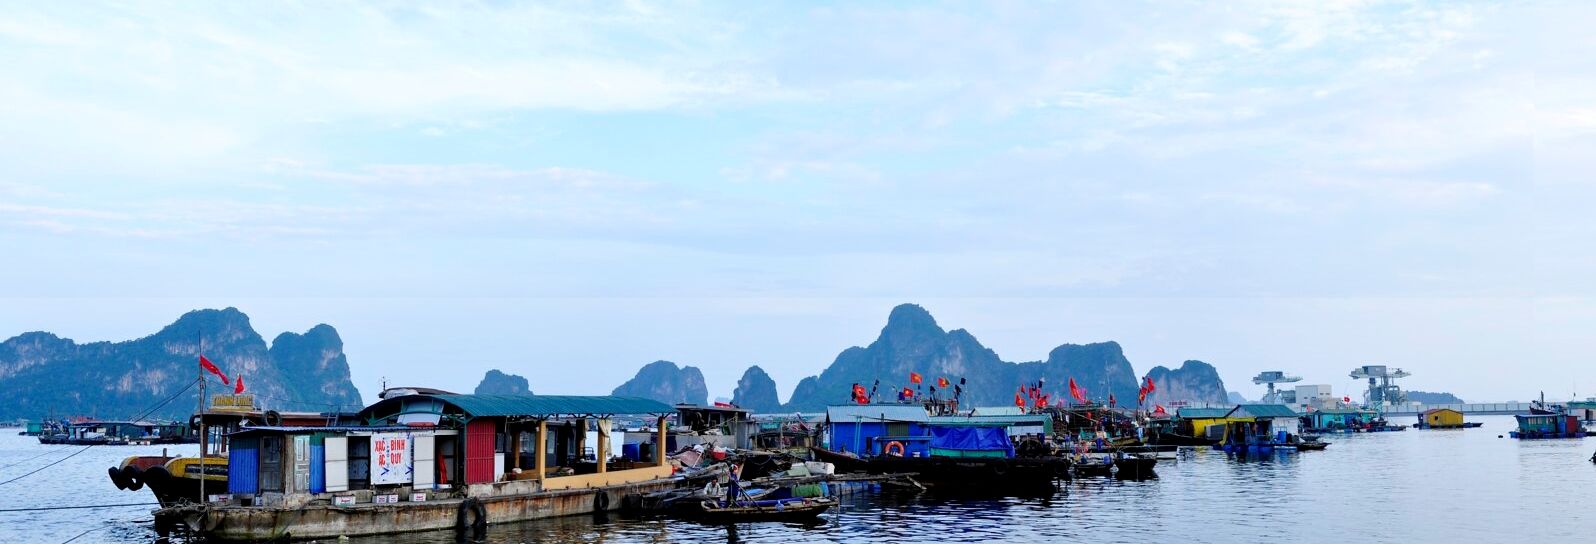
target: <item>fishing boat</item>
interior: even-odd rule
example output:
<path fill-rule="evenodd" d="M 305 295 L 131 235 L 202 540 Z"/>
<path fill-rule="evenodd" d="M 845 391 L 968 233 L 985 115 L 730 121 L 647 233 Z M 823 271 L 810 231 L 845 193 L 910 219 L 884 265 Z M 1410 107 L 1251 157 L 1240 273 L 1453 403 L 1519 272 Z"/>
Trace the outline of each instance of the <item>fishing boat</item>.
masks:
<path fill-rule="evenodd" d="M 274 425 L 299 426 L 325 426 L 353 420 L 354 414 L 306 412 L 281 412 L 261 409 L 255 405 L 253 396 L 241 394 L 213 395 L 206 411 L 191 416 L 186 432 L 199 442 L 203 456 L 171 456 L 164 449 L 161 455 L 128 456 L 120 463 L 107 469 L 108 478 L 118 489 L 138 492 L 147 487 L 163 508 L 185 503 L 200 503 L 210 496 L 228 493 L 229 435 L 247 427 Z M 206 430 L 201 438 L 199 431 L 202 427 Z"/>
<path fill-rule="evenodd" d="M 1510 436 L 1515 439 L 1548 439 L 1581 438 L 1586 437 L 1587 433 L 1576 416 L 1558 412 L 1548 414 L 1536 413 L 1515 415 L 1517 429 L 1510 432 Z"/>
<path fill-rule="evenodd" d="M 205 504 L 179 504 L 154 512 L 157 534 L 181 524 L 207 540 L 303 540 L 451 529 L 480 538 L 487 524 L 617 510 L 631 498 L 684 484 L 661 451 L 649 463 L 611 470 L 608 423 L 613 416 L 657 417 L 657 443 L 666 444 L 667 418 L 676 411 L 671 406 L 648 399 L 609 396 L 593 397 L 546 395 L 461 395 L 392 388 L 356 415 L 358 423 L 314 427 L 250 426 L 229 434 L 227 493 L 207 497 Z M 595 464 L 590 469 L 579 466 L 590 419 L 599 421 Z"/>
<path fill-rule="evenodd" d="M 1051 419 L 1046 415 L 959 416 L 945 415 L 932 416 L 925 406 L 914 404 L 866 404 L 828 407 L 826 428 L 827 446 L 810 449 L 815 460 L 834 464 L 838 473 L 912 474 L 917 481 L 929 487 L 950 490 L 1026 494 L 1052 491 L 1055 478 L 1069 476 L 1069 459 L 1045 455 L 1020 455 L 1013 444 L 1020 437 L 1031 438 L 1048 435 Z"/>

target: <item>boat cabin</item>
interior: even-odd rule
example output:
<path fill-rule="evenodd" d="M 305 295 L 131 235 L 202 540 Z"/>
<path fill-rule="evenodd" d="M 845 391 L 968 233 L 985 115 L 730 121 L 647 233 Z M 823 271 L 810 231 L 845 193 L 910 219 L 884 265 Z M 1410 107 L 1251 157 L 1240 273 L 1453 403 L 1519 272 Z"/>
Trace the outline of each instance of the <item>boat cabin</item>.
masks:
<path fill-rule="evenodd" d="M 760 425 L 750 417 L 750 411 L 732 406 L 704 406 L 684 404 L 677 404 L 676 408 L 677 418 L 673 449 L 696 444 L 703 444 L 728 448 L 749 449 L 753 445 L 752 437 L 760 432 Z"/>
<path fill-rule="evenodd" d="M 930 452 L 930 434 L 926 427 L 931 417 L 923 406 L 914 404 L 867 404 L 858 405 L 828 406 L 826 416 L 826 447 L 832 451 L 857 454 L 861 456 L 882 455 L 887 444 L 895 442 L 902 444 L 902 456 L 928 456 Z"/>
<path fill-rule="evenodd" d="M 1515 415 L 1518 428 L 1510 433 L 1512 438 L 1525 439 L 1556 438 L 1581 438 L 1587 435 L 1580 423 L 1578 416 L 1561 413 L 1544 414 Z"/>
<path fill-rule="evenodd" d="M 1350 408 L 1330 408 L 1311 411 L 1302 416 L 1304 426 L 1311 429 L 1333 431 L 1339 431 L 1365 427 L 1378 417 L 1376 411 Z"/>
<path fill-rule="evenodd" d="M 672 407 L 652 400 L 630 397 L 588 397 L 541 395 L 468 395 L 417 392 L 413 394 L 389 395 L 358 413 L 359 424 L 318 427 L 268 426 L 246 427 L 230 435 L 228 491 L 239 504 L 292 506 L 320 498 L 342 503 L 426 501 L 435 490 L 467 490 L 473 497 L 616 485 L 657 480 L 673 473 L 663 456 L 647 466 L 624 461 L 611 463 L 610 418 L 619 415 L 655 416 L 662 435 Z M 597 427 L 596 455 L 590 460 L 583 455 L 590 421 Z"/>

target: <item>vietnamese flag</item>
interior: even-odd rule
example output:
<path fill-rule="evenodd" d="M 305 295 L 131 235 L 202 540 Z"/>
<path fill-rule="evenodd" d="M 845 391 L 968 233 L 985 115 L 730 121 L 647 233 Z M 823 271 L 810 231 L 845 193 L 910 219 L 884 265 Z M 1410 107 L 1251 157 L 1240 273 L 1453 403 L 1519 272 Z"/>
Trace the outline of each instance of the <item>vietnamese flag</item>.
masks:
<path fill-rule="evenodd" d="M 1069 380 L 1069 388 L 1071 397 L 1081 403 L 1088 403 L 1085 390 L 1078 386 L 1072 376 Z"/>
<path fill-rule="evenodd" d="M 916 372 L 911 372 L 909 376 L 910 382 L 914 384 L 921 384 L 923 381 L 923 376 Z"/>
<path fill-rule="evenodd" d="M 1148 393 L 1152 393 L 1152 392 L 1156 391 L 1156 387 L 1153 381 L 1150 377 L 1145 377 L 1146 383 L 1145 387 Z"/>
<path fill-rule="evenodd" d="M 943 389 L 947 389 L 949 385 L 949 380 L 944 377 L 939 377 L 937 381 L 938 387 Z"/>
<path fill-rule="evenodd" d="M 239 375 L 234 381 L 235 386 L 234 391 L 234 395 L 242 394 L 245 390 L 245 386 L 244 381 L 242 375 Z"/>
<path fill-rule="evenodd" d="M 224 385 L 230 384 L 228 377 L 214 364 L 204 356 L 200 354 L 199 359 L 199 365 L 205 370 L 214 374 L 220 378 Z"/>
<path fill-rule="evenodd" d="M 1018 406 L 1022 408 L 1026 406 L 1025 401 L 1019 393 L 1016 393 L 1015 398 L 1015 402 L 1016 406 Z"/>

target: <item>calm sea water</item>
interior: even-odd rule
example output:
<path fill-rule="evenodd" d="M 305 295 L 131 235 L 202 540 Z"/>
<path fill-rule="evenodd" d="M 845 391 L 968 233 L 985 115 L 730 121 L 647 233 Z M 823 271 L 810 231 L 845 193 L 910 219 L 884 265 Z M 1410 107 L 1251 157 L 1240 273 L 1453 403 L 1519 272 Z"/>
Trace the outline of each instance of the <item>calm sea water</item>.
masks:
<path fill-rule="evenodd" d="M 672 520 L 576 517 L 489 527 L 488 542 L 755 542 L 794 543 L 859 541 L 932 542 L 1125 541 L 1170 542 L 1420 542 L 1591 541 L 1590 528 L 1596 525 L 1596 465 L 1590 462 L 1596 439 L 1525 441 L 1497 438 L 1513 425 L 1510 416 L 1486 416 L 1483 428 L 1451 431 L 1422 431 L 1326 437 L 1335 443 L 1328 450 L 1239 461 L 1216 451 L 1184 451 L 1179 462 L 1160 462 L 1157 480 L 1135 482 L 1088 478 L 1066 485 L 1051 497 L 1036 499 L 948 499 L 909 494 L 855 496 L 813 526 L 762 523 L 726 528 Z M 159 447 L 95 447 L 26 479 L 0 486 L 0 509 L 154 501 L 148 493 L 119 491 L 107 480 L 104 469 L 128 455 L 158 453 Z M 0 541 L 58 543 L 82 534 L 75 542 L 147 542 L 154 539 L 148 507 L 0 513 Z M 77 451 L 79 447 L 43 446 L 8 429 L 0 437 L 0 468 L 1 482 Z M 353 542 L 452 543 L 453 532 L 353 540 Z"/>

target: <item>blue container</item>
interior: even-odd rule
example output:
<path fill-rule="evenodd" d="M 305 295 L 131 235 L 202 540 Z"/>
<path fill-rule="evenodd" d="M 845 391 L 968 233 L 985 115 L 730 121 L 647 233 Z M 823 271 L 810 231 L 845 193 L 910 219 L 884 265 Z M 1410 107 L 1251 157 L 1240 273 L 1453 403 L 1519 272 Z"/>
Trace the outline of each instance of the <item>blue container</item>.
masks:
<path fill-rule="evenodd" d="M 634 461 L 641 461 L 640 448 L 640 444 L 623 444 L 621 450 L 621 456 L 626 459 Z"/>

